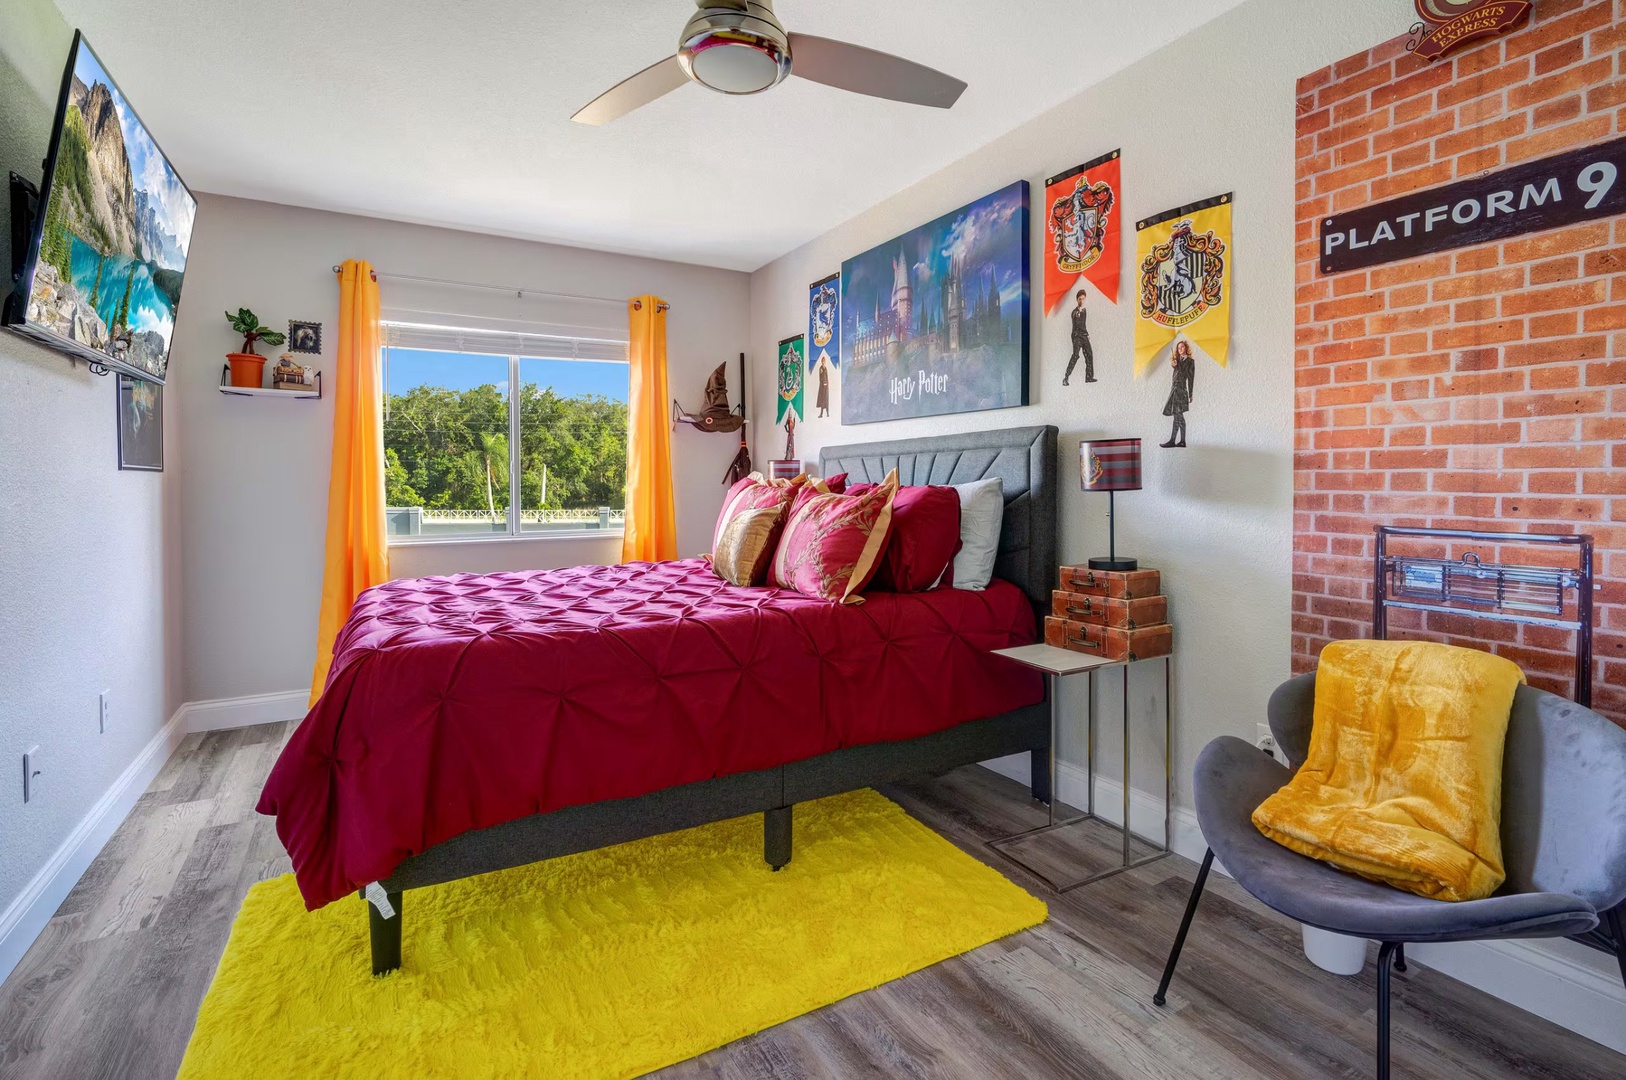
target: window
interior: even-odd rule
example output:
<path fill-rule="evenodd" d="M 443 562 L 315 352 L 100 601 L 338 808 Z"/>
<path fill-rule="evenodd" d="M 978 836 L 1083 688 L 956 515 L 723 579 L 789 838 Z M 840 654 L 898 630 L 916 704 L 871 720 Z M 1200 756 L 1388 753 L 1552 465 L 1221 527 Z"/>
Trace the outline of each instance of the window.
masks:
<path fill-rule="evenodd" d="M 386 322 L 383 356 L 387 535 L 393 540 L 553 535 L 586 532 L 620 534 L 625 500 L 629 370 L 624 342 Z"/>

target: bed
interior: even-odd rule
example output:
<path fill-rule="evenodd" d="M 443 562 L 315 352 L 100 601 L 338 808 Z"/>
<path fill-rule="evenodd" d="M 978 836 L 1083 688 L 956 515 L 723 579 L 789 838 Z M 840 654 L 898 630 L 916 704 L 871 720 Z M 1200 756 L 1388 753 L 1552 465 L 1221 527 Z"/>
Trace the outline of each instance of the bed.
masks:
<path fill-rule="evenodd" d="M 338 640 L 325 692 L 293 735 L 267 781 L 258 809 L 274 816 L 308 908 L 360 891 L 367 898 L 374 974 L 399 967 L 405 891 L 751 813 L 764 814 L 764 860 L 775 871 L 790 862 L 792 811 L 795 803 L 1023 751 L 1033 753 L 1033 795 L 1048 801 L 1049 721 L 1039 677 L 990 651 L 1032 641 L 1055 574 L 1056 428 L 1035 427 L 829 448 L 820 454 L 821 472 L 879 481 L 895 466 L 903 484 L 962 483 L 998 474 L 1005 482 L 1005 511 L 995 581 L 986 591 L 941 590 L 920 594 L 872 594 L 859 607 L 832 605 L 785 590 L 729 587 L 699 560 L 395 581 L 364 592 Z"/>

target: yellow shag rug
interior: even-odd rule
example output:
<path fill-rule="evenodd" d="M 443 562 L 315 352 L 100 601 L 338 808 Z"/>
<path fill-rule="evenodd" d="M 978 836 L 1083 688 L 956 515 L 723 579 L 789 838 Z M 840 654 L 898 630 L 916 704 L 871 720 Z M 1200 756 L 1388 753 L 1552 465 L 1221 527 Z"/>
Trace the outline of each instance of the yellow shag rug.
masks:
<path fill-rule="evenodd" d="M 793 862 L 776 874 L 763 863 L 760 814 L 405 894 L 404 968 L 380 979 L 371 977 L 364 902 L 342 901 L 308 914 L 290 875 L 257 884 L 248 893 L 201 1011 L 177 1080 L 256 1077 L 633 1077 L 683 1060 L 1037 924 L 1048 915 L 1045 904 L 928 829 L 878 793 L 864 790 L 795 807 Z"/>

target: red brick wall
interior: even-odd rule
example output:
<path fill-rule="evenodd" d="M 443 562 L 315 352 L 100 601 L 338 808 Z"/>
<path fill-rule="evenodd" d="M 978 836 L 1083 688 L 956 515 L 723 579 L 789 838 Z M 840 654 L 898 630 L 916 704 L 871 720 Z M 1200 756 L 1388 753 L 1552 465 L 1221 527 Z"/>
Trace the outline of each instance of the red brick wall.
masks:
<path fill-rule="evenodd" d="M 1599 546 L 1593 703 L 1618 723 L 1626 723 L 1626 444 L 1626 255 L 1626 218 L 1615 218 L 1331 276 L 1318 271 L 1316 224 L 1323 216 L 1626 134 L 1626 0 L 1539 0 L 1530 26 L 1431 66 L 1417 61 L 1397 39 L 1300 79 L 1297 103 L 1296 461 L 1293 650 L 1295 671 L 1308 670 L 1327 640 L 1370 634 L 1374 524 L 1594 534 Z M 1574 679 L 1570 632 L 1433 617 L 1397 619 L 1404 633 L 1491 647 L 1521 664 L 1536 685 L 1569 695 Z"/>

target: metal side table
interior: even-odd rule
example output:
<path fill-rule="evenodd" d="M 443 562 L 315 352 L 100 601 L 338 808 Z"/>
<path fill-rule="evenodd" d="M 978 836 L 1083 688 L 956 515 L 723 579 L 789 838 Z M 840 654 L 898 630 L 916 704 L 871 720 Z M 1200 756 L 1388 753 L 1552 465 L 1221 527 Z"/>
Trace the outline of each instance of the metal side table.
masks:
<path fill-rule="evenodd" d="M 1038 877 L 1057 892 L 1065 892 L 1151 862 L 1171 854 L 1172 787 L 1171 783 L 1170 656 L 1161 657 L 1164 667 L 1165 696 L 1164 737 L 1164 831 L 1162 845 L 1151 854 L 1134 860 L 1131 854 L 1131 751 L 1128 670 L 1131 663 L 1152 661 L 1111 660 L 1042 644 L 995 650 L 994 653 L 1045 673 L 1051 732 L 1049 756 L 1050 796 L 1047 824 L 987 841 L 988 846 Z M 1120 864 L 1075 880 L 1059 882 L 1006 847 L 1022 839 L 1059 830 L 1092 820 L 1122 833 L 1122 856 Z M 1123 684 L 1122 723 L 1124 780 L 1121 826 L 1103 818 L 1096 812 L 1094 787 L 1096 775 L 1095 718 L 1095 673 L 1113 667 L 1121 669 Z M 1088 676 L 1086 813 L 1057 821 L 1058 790 L 1056 745 L 1059 723 L 1058 685 L 1063 678 L 1080 674 Z"/>

